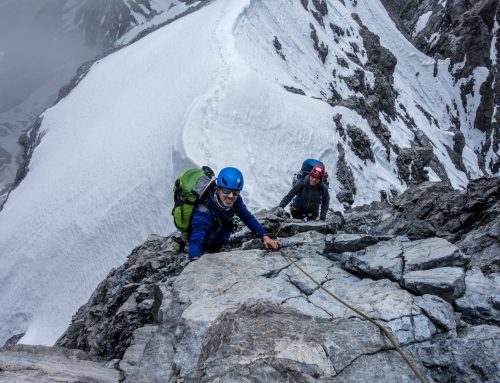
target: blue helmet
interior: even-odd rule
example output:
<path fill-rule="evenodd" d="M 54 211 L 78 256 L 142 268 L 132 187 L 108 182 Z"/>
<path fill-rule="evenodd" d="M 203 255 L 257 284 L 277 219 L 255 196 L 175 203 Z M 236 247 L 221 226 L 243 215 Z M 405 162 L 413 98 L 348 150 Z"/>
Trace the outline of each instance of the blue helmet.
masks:
<path fill-rule="evenodd" d="M 232 167 L 226 167 L 221 170 L 218 175 L 216 184 L 220 187 L 238 190 L 242 190 L 244 182 L 243 176 L 240 170 L 236 168 Z"/>

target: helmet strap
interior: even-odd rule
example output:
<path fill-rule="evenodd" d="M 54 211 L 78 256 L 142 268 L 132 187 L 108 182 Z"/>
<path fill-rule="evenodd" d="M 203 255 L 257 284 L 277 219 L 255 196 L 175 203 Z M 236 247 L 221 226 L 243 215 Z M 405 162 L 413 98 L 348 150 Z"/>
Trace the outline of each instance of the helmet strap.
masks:
<path fill-rule="evenodd" d="M 223 205 L 222 201 L 220 199 L 218 191 L 218 187 L 214 188 L 213 196 L 212 198 L 217 209 L 221 211 L 227 211 L 231 208 Z"/>

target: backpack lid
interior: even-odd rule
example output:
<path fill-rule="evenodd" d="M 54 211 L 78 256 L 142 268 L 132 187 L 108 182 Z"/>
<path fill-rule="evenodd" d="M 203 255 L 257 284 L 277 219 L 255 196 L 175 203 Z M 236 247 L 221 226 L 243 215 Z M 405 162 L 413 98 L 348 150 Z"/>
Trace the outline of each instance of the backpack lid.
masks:
<path fill-rule="evenodd" d="M 303 161 L 301 171 L 310 172 L 312 168 L 316 165 L 322 165 L 324 166 L 323 162 L 320 161 L 316 159 L 310 158 Z"/>

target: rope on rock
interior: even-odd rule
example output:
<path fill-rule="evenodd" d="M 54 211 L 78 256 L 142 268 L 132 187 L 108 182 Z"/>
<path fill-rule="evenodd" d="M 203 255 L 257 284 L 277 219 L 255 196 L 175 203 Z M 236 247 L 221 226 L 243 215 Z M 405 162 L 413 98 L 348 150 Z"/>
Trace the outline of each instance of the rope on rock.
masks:
<path fill-rule="evenodd" d="M 390 331 L 376 321 L 335 294 L 326 288 L 322 285 L 313 277 L 308 273 L 301 267 L 291 258 L 282 250 L 280 250 L 280 254 L 289 261 L 320 288 L 328 294 L 339 302 L 353 311 L 379 328 L 382 333 L 386 336 L 414 373 L 417 377 L 422 383 L 428 383 L 422 373 L 418 370 L 416 366 L 406 353 L 402 350 L 397 340 Z M 282 223 L 279 229 L 276 234 L 277 236 L 282 227 Z"/>

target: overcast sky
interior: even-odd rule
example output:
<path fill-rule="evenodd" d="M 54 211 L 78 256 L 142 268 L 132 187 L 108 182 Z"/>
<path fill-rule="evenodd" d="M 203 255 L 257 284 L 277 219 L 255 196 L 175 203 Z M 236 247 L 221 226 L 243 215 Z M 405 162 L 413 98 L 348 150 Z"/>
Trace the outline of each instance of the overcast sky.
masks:
<path fill-rule="evenodd" d="M 0 6 L 0 113 L 9 109 L 26 99 L 32 92 L 45 83 L 54 75 L 65 77 L 63 73 L 72 73 L 85 58 L 89 57 L 89 48 L 84 45 L 83 38 L 76 33 L 69 33 L 64 30 L 64 7 L 68 5 L 68 0 L 2 0 Z"/>

